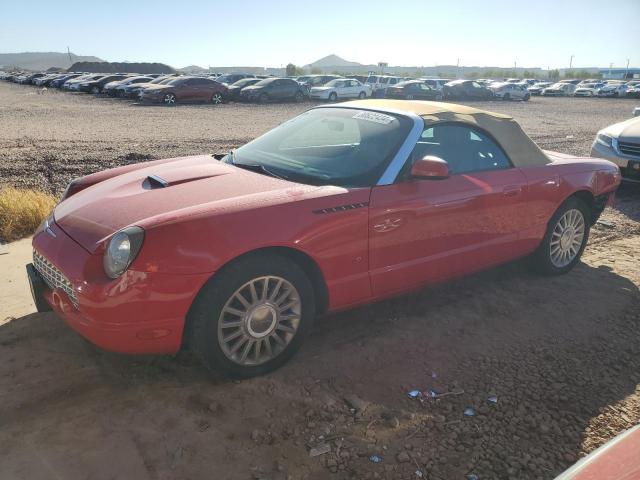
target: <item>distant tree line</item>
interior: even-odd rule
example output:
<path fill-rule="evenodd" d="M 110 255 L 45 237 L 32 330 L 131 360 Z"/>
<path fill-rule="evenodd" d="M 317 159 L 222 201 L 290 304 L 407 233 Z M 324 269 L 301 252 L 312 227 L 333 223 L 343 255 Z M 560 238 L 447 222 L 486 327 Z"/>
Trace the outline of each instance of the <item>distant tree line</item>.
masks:
<path fill-rule="evenodd" d="M 165 64 L 159 63 L 134 63 L 112 62 L 76 62 L 67 70 L 70 71 L 104 73 L 130 73 L 153 74 L 175 73 L 175 69 Z"/>

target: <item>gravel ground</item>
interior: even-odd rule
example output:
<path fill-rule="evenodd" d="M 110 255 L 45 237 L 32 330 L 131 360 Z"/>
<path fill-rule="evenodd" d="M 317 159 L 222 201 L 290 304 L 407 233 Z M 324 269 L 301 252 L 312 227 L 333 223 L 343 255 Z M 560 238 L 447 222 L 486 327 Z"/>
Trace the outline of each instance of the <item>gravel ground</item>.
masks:
<path fill-rule="evenodd" d="M 453 480 L 476 474 L 481 479 L 551 479 L 579 458 L 640 420 L 640 268 L 640 190 L 626 186 L 621 190 L 617 206 L 603 216 L 613 225 L 596 225 L 581 264 L 565 277 L 541 278 L 531 274 L 521 261 L 407 296 L 319 319 L 306 345 L 290 364 L 269 376 L 235 383 L 209 376 L 189 355 L 149 358 L 112 355 L 93 348 L 51 314 L 26 314 L 0 322 L 0 450 L 3 478 L 270 479 L 430 479 Z M 32 88 L 0 83 L 0 176 L 2 183 L 33 186 L 60 192 L 69 178 L 113 165 L 144 159 L 225 150 L 242 143 L 312 105 L 161 107 L 137 107 L 121 101 L 53 92 L 37 96 Z M 479 107 L 512 114 L 543 148 L 586 155 L 596 130 L 629 116 L 633 102 L 625 100 L 554 99 L 534 98 L 528 103 L 482 103 Z M 407 395 L 414 388 L 423 392 L 417 399 Z M 24 278 L 11 275 L 7 282 L 21 282 Z M 429 399 L 429 388 L 442 394 Z M 474 416 L 463 415 L 466 408 L 473 408 Z"/>

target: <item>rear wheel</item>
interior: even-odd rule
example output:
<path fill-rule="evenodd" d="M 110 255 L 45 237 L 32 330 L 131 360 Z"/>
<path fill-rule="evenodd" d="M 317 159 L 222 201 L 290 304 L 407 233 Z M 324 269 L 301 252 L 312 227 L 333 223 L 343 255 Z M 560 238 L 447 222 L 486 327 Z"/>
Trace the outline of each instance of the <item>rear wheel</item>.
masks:
<path fill-rule="evenodd" d="M 439 92 L 439 93 L 436 94 L 435 99 L 437 101 L 442 101 L 443 99 L 443 94 Z"/>
<path fill-rule="evenodd" d="M 530 98 L 530 94 L 528 93 L 527 92 L 523 98 L 524 101 L 528 101 Z"/>
<path fill-rule="evenodd" d="M 588 207 L 579 198 L 571 197 L 561 205 L 548 223 L 548 227 L 542 242 L 538 249 L 532 257 L 534 267 L 542 273 L 550 275 L 557 275 L 566 273 L 571 270 L 580 259 L 588 240 L 591 219 Z"/>
<path fill-rule="evenodd" d="M 167 93 L 163 98 L 163 103 L 168 106 L 174 106 L 176 103 L 176 98 L 175 94 L 171 93 Z"/>
<path fill-rule="evenodd" d="M 405 97 L 406 100 L 413 100 L 414 98 L 415 97 L 411 94 L 407 94 Z"/>
<path fill-rule="evenodd" d="M 362 91 L 361 91 L 358 96 L 359 99 L 363 99 L 366 98 L 366 92 Z"/>
<path fill-rule="evenodd" d="M 246 257 L 228 266 L 205 285 L 194 303 L 189 318 L 191 333 L 191 347 L 207 368 L 233 378 L 246 378 L 267 373 L 283 365 L 297 350 L 310 329 L 315 313 L 315 303 L 312 285 L 303 270 L 286 258 L 277 255 Z"/>
<path fill-rule="evenodd" d="M 301 91 L 297 91 L 294 97 L 295 102 L 300 103 L 304 100 L 304 96 Z"/>
<path fill-rule="evenodd" d="M 269 99 L 268 95 L 265 93 L 263 93 L 259 95 L 258 100 L 259 103 L 267 103 Z"/>
<path fill-rule="evenodd" d="M 93 86 L 91 89 L 91 93 L 95 94 L 99 94 L 100 92 L 100 90 L 98 86 Z"/>
<path fill-rule="evenodd" d="M 509 101 L 510 99 L 510 95 L 509 93 L 505 93 L 503 96 L 503 100 L 505 101 Z"/>

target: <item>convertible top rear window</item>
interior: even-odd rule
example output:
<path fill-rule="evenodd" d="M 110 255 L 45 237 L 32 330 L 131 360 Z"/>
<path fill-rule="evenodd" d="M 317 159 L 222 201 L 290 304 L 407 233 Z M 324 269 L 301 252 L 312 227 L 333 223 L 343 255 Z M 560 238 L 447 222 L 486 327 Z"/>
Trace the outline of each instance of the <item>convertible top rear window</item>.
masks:
<path fill-rule="evenodd" d="M 412 121 L 402 116 L 365 110 L 342 108 L 318 108 L 304 113 L 240 148 L 233 154 L 234 164 L 260 165 L 282 177 L 302 183 L 358 187 L 375 185 L 411 129 Z"/>

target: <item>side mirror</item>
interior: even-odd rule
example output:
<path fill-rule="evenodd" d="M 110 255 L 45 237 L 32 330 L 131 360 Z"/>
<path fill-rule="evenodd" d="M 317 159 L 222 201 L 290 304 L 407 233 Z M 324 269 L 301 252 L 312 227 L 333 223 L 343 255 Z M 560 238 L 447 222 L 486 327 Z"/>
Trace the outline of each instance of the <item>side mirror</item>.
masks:
<path fill-rule="evenodd" d="M 433 156 L 426 156 L 421 159 L 416 161 L 411 168 L 411 177 L 423 179 L 432 179 L 436 180 L 441 179 L 445 179 L 449 177 L 449 171 L 447 162 L 439 157 Z"/>

